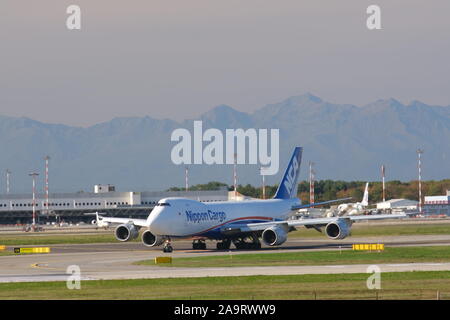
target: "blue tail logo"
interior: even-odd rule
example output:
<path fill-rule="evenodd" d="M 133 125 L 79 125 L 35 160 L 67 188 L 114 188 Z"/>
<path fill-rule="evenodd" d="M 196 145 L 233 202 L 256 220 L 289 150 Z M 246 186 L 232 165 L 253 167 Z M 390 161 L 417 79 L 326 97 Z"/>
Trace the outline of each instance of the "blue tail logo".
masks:
<path fill-rule="evenodd" d="M 290 161 L 288 166 L 285 172 L 282 180 L 280 184 L 274 197 L 276 199 L 287 199 L 291 198 L 296 197 L 297 191 L 297 186 L 298 188 L 297 181 L 299 176 L 300 168 L 302 153 L 303 148 L 299 147 L 296 147 Z"/>

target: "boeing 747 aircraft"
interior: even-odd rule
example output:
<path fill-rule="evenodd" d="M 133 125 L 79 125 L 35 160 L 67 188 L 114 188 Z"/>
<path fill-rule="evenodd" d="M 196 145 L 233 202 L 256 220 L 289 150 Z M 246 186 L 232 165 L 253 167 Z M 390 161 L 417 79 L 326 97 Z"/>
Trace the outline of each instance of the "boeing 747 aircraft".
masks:
<path fill-rule="evenodd" d="M 281 246 L 287 239 L 288 232 L 293 231 L 297 227 L 303 226 L 323 231 L 330 239 L 343 239 L 350 234 L 351 226 L 354 221 L 366 219 L 388 219 L 405 217 L 405 215 L 349 216 L 341 217 L 317 218 L 299 220 L 289 219 L 294 210 L 344 200 L 340 199 L 325 202 L 302 205 L 301 200 L 297 198 L 297 182 L 299 175 L 302 153 L 302 147 L 296 147 L 274 197 L 266 200 L 230 201 L 211 203 L 206 203 L 184 198 L 169 198 L 161 199 L 149 215 L 147 219 L 103 218 L 103 222 L 116 223 L 122 223 L 115 230 L 116 238 L 120 241 L 126 241 L 137 238 L 142 227 L 146 229 L 142 234 L 142 240 L 143 244 L 150 247 L 163 245 L 163 252 L 172 252 L 171 240 L 177 238 L 193 238 L 193 249 L 206 249 L 205 239 L 217 240 L 217 250 L 229 249 L 232 242 L 237 249 L 257 249 L 261 248 L 260 238 L 267 246 Z"/>

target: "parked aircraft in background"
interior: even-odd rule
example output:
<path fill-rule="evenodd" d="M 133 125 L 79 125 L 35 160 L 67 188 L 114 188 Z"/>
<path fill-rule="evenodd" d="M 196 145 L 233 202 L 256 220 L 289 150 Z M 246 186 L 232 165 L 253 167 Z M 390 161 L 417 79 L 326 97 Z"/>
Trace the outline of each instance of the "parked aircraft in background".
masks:
<path fill-rule="evenodd" d="M 358 215 L 363 214 L 367 212 L 367 209 L 369 197 L 368 189 L 369 185 L 368 181 L 365 186 L 365 190 L 363 196 L 363 198 L 361 202 L 351 203 L 346 203 L 340 204 L 337 208 L 331 209 L 327 212 L 327 217 L 342 216 L 347 215 L 349 216 L 354 215 Z"/>
<path fill-rule="evenodd" d="M 106 221 L 103 220 L 105 219 L 101 216 L 102 214 L 103 213 L 96 212 L 94 213 L 86 213 L 86 215 L 95 215 L 96 217 L 97 218 L 93 220 L 92 219 L 91 224 L 96 225 L 97 230 L 99 228 L 109 229 L 108 228 L 110 227 L 111 223 Z"/>

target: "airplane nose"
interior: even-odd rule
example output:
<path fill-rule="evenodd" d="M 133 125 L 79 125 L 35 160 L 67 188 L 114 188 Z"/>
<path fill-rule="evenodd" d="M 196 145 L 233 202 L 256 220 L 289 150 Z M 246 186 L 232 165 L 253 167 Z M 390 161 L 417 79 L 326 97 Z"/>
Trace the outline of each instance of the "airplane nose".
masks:
<path fill-rule="evenodd" d="M 150 232 L 156 235 L 165 235 L 165 230 L 164 225 L 162 222 L 161 212 L 154 212 L 156 213 L 152 213 L 149 220 L 149 227 Z"/>

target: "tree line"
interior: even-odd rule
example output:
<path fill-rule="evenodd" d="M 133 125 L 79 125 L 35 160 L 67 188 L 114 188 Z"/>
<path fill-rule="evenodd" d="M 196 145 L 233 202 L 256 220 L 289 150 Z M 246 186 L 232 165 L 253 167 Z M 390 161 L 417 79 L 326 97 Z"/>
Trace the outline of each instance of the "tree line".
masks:
<path fill-rule="evenodd" d="M 325 201 L 338 198 L 353 197 L 352 201 L 361 201 L 363 196 L 366 181 L 319 180 L 315 182 L 315 186 L 314 190 L 315 196 L 315 202 Z M 402 182 L 398 180 L 393 180 L 385 183 L 386 189 L 386 200 L 402 198 L 418 201 L 418 181 Z M 426 196 L 445 195 L 447 190 L 450 190 L 450 179 L 437 181 L 433 180 L 429 181 L 422 181 L 422 195 Z M 213 181 L 206 184 L 200 184 L 189 187 L 189 191 L 218 190 L 225 187 L 230 191 L 234 190 L 234 187 L 221 182 Z M 383 200 L 382 182 L 369 182 L 369 203 L 375 203 Z M 237 191 L 243 195 L 258 198 L 262 198 L 262 186 L 244 185 L 238 185 Z M 301 181 L 298 185 L 298 196 L 302 201 L 302 203 L 308 204 L 310 187 L 309 181 Z M 278 185 L 270 185 L 266 187 L 266 198 L 271 198 L 276 192 Z M 184 191 L 186 188 L 172 187 L 168 191 Z"/>

